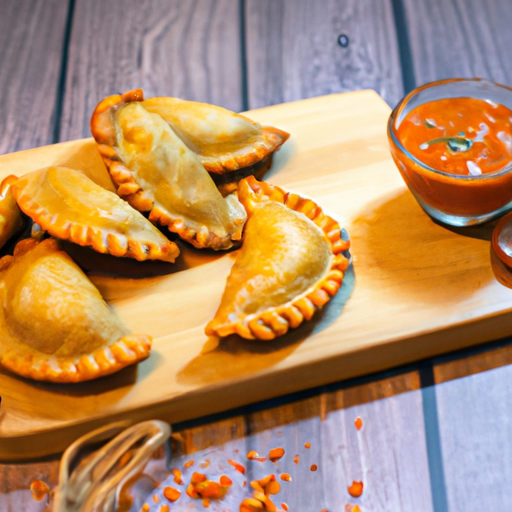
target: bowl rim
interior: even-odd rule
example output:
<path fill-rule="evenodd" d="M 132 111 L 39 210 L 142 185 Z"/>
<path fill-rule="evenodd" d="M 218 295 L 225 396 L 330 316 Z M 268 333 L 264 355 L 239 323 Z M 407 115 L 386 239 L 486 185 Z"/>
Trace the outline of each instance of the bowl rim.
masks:
<path fill-rule="evenodd" d="M 506 174 L 512 171 L 512 160 L 502 168 L 494 172 L 478 175 L 458 175 L 439 170 L 429 166 L 410 153 L 402 144 L 396 135 L 393 126 L 395 119 L 404 107 L 414 97 L 423 90 L 438 86 L 452 83 L 471 82 L 479 82 L 504 89 L 512 95 L 512 88 L 505 85 L 480 78 L 450 78 L 426 83 L 416 88 L 410 92 L 403 98 L 399 102 L 392 111 L 388 119 L 387 128 L 388 140 L 394 144 L 402 154 L 425 170 L 451 179 L 465 181 L 476 181 L 494 179 Z"/>

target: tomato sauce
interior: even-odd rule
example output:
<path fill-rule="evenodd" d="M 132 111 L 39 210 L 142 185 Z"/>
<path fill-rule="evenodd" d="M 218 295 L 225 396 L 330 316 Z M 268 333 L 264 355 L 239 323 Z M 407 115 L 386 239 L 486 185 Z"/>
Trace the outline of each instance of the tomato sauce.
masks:
<path fill-rule="evenodd" d="M 474 176 L 496 172 L 512 162 L 512 111 L 503 105 L 479 99 L 467 98 L 450 98 L 425 103 L 413 109 L 402 121 L 397 131 L 397 136 L 405 148 L 419 160 L 430 167 L 450 174 Z"/>
<path fill-rule="evenodd" d="M 406 183 L 425 209 L 435 216 L 435 211 L 461 219 L 462 225 L 481 222 L 494 217 L 512 201 L 512 172 L 500 172 L 512 164 L 512 110 L 489 100 L 462 97 L 436 100 L 415 107 L 402 119 L 398 128 L 394 123 L 390 128 L 407 153 L 402 153 L 390 137 L 392 155 Z M 426 167 L 433 169 L 438 172 L 429 171 Z"/>

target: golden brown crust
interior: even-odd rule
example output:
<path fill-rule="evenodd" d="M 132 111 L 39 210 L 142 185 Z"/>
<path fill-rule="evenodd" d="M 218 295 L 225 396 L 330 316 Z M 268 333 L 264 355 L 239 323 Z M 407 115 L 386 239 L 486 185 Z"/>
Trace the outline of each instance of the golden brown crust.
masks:
<path fill-rule="evenodd" d="M 181 139 L 196 153 L 200 161 L 209 172 L 215 174 L 224 174 L 255 165 L 279 149 L 289 138 L 290 134 L 278 128 L 261 125 L 244 116 L 218 106 L 170 97 L 154 97 L 144 101 L 143 106 L 150 112 L 159 114 L 176 132 Z"/>
<path fill-rule="evenodd" d="M 152 179 L 147 176 L 143 178 L 135 171 L 128 167 L 121 156 L 115 123 L 116 113 L 131 103 L 139 103 L 143 100 L 142 91 L 138 89 L 124 94 L 108 97 L 100 103 L 93 114 L 91 121 L 91 131 L 98 145 L 99 151 L 107 167 L 119 195 L 138 211 L 149 212 L 149 219 L 164 226 L 198 248 L 212 248 L 216 250 L 228 249 L 239 243 L 245 219 L 245 212 L 234 196 L 226 201 L 212 183 L 204 183 L 212 180 L 194 155 L 191 161 L 198 181 L 202 183 L 200 196 L 193 192 L 190 197 L 197 197 L 196 206 L 192 206 L 188 212 L 172 211 L 172 197 L 163 198 L 163 193 Z M 171 128 L 166 125 L 168 131 L 158 125 L 158 119 L 153 125 L 149 126 L 147 136 L 152 138 L 151 129 L 168 140 L 174 136 L 182 147 L 176 146 L 171 149 L 179 154 L 192 153 L 175 135 Z M 211 204 L 216 215 L 209 214 L 208 218 L 194 211 L 202 204 Z M 217 218 L 222 219 L 219 225 L 214 228 L 207 224 Z M 190 186 L 197 186 L 193 179 Z M 186 194 L 186 186 L 180 190 Z M 146 117 L 153 115 L 146 112 Z M 155 197 L 160 194 L 160 201 Z"/>
<path fill-rule="evenodd" d="M 97 185 L 79 171 L 61 167 L 51 167 L 28 173 L 12 183 L 12 191 L 21 209 L 48 233 L 61 239 L 68 240 L 82 246 L 88 246 L 99 252 L 116 256 L 133 258 L 139 261 L 148 260 L 159 260 L 174 262 L 179 253 L 178 247 L 162 235 L 149 221 L 114 194 Z"/>
<path fill-rule="evenodd" d="M 144 335 L 131 335 L 113 314 L 105 303 L 96 289 L 74 262 L 59 248 L 56 240 L 50 239 L 40 242 L 28 238 L 17 245 L 13 256 L 6 256 L 0 260 L 0 363 L 11 371 L 24 377 L 42 381 L 68 383 L 85 381 L 110 374 L 147 358 L 151 347 L 151 337 Z"/>
<path fill-rule="evenodd" d="M 18 178 L 12 174 L 3 180 L 0 185 L 0 248 L 14 235 L 20 231 L 24 225 L 22 214 L 15 200 L 11 190 L 12 185 Z"/>
<path fill-rule="evenodd" d="M 240 181 L 238 193 L 240 200 L 248 212 L 249 222 L 253 211 L 265 202 L 275 202 L 304 215 L 316 225 L 323 233 L 331 254 L 328 266 L 316 282 L 290 300 L 249 314 L 237 312 L 229 303 L 232 297 L 226 297 L 226 292 L 220 307 L 214 319 L 209 322 L 205 330 L 206 334 L 224 337 L 234 333 L 248 339 L 270 340 L 287 332 L 289 328 L 296 328 L 305 320 L 310 320 L 316 311 L 328 302 L 339 291 L 349 260 L 341 253 L 349 248 L 350 242 L 342 240 L 340 227 L 337 221 L 325 214 L 320 206 L 312 200 L 270 184 L 256 181 L 252 176 Z"/>
<path fill-rule="evenodd" d="M 41 381 L 60 383 L 74 383 L 87 381 L 112 374 L 130 365 L 148 359 L 151 346 L 151 337 L 146 335 L 128 335 L 106 347 L 101 348 L 88 355 L 83 355 L 78 358 L 57 358 L 29 350 L 5 350 L 0 360 L 1 364 L 12 372 L 26 378 Z"/>

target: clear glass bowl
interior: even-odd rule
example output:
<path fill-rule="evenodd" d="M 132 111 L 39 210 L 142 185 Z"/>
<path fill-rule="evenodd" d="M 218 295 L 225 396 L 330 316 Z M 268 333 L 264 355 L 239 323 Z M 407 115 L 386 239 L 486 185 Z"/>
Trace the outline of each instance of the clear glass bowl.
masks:
<path fill-rule="evenodd" d="M 397 136 L 397 131 L 401 123 L 410 111 L 422 104 L 440 99 L 465 97 L 486 100 L 503 105 L 512 110 L 512 88 L 478 79 L 450 79 L 430 83 L 417 88 L 400 101 L 391 114 L 388 123 L 388 138 L 392 156 L 406 184 L 424 210 L 435 219 L 453 226 L 465 226 L 483 223 L 499 216 L 512 209 L 512 162 L 508 162 L 504 167 L 494 172 L 476 176 L 451 174 L 428 166 L 410 153 L 402 144 Z"/>

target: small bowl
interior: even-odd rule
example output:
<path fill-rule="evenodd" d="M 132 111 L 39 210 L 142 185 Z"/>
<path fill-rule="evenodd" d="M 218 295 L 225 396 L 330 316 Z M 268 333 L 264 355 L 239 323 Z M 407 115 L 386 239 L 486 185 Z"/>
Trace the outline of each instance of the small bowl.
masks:
<path fill-rule="evenodd" d="M 500 170 L 475 176 L 453 174 L 430 167 L 411 154 L 397 137 L 397 130 L 408 113 L 416 107 L 425 103 L 448 98 L 468 98 L 485 100 L 503 105 L 512 110 L 512 88 L 478 79 L 450 79 L 430 83 L 417 88 L 400 101 L 391 114 L 388 123 L 388 138 L 392 156 L 406 184 L 424 210 L 432 217 L 444 223 L 455 226 L 465 226 L 483 223 L 495 218 L 512 209 L 512 164 L 510 160 Z"/>

